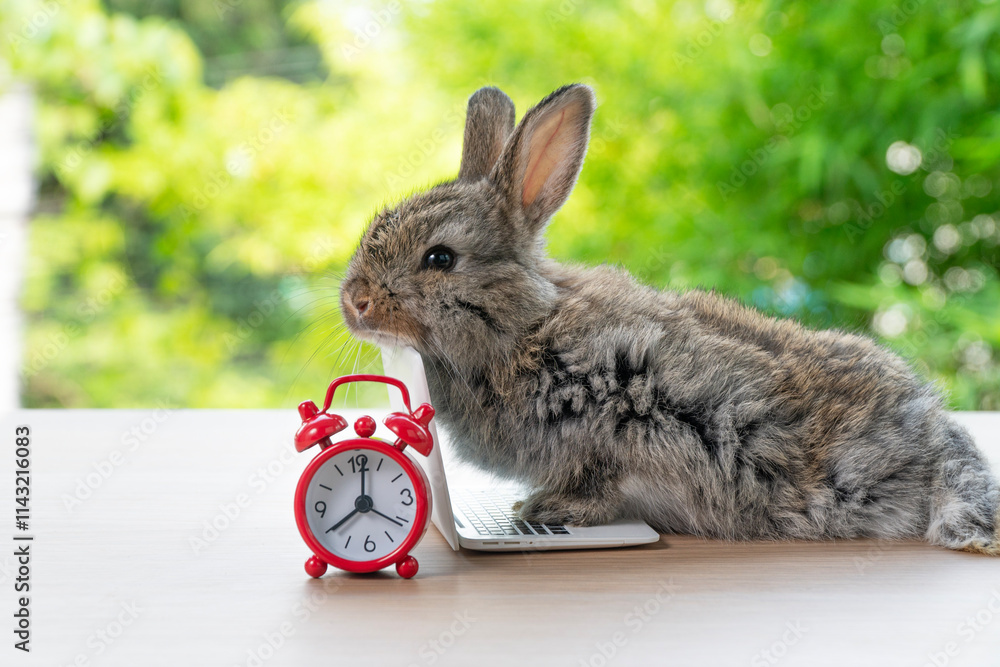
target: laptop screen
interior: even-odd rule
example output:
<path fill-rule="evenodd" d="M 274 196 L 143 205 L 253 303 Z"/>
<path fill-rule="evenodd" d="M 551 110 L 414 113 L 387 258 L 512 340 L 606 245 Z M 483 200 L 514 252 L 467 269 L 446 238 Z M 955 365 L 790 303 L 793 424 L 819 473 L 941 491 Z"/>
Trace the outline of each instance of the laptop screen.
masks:
<path fill-rule="evenodd" d="M 419 464 L 427 476 L 431 486 L 433 503 L 432 512 L 432 521 L 453 549 L 458 550 L 459 544 L 445 472 L 441 448 L 441 440 L 433 418 L 429 426 L 434 443 L 433 449 L 427 458 L 415 453 L 412 458 Z M 386 375 L 401 380 L 409 391 L 412 408 L 424 402 L 432 404 L 420 354 L 410 347 L 382 348 L 383 369 Z M 390 406 L 397 412 L 405 410 L 400 393 L 394 389 L 389 389 Z"/>

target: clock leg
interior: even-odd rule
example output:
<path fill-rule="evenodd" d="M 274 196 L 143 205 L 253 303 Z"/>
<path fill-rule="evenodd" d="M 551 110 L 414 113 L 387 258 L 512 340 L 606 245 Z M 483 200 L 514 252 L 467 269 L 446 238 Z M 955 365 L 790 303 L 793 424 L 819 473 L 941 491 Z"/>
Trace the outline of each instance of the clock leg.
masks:
<path fill-rule="evenodd" d="M 408 556 L 395 564 L 398 575 L 406 579 L 412 578 L 418 572 L 418 562 L 413 556 Z"/>
<path fill-rule="evenodd" d="M 305 571 L 310 577 L 319 578 L 325 574 L 327 570 L 327 563 L 321 560 L 314 555 L 307 560 L 305 564 Z"/>

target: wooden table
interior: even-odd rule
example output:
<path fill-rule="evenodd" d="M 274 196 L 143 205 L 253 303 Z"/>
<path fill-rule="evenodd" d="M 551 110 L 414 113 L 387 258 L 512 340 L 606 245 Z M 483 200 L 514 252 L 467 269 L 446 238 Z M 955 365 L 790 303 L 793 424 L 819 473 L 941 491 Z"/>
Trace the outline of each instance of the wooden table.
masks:
<path fill-rule="evenodd" d="M 32 653 L 13 650 L 14 521 L 5 521 L 0 566 L 5 645 L 0 651 L 2 665 L 191 665 L 256 667 L 278 665 L 621 665 L 1000 665 L 1000 560 L 910 543 L 847 541 L 825 543 L 733 544 L 672 535 L 645 547 L 604 551 L 491 554 L 452 551 L 433 527 L 415 553 L 422 565 L 418 577 L 406 582 L 390 572 L 361 576 L 335 572 L 318 581 L 306 578 L 301 567 L 308 553 L 295 528 L 291 505 L 293 488 L 310 455 L 295 455 L 288 445 L 298 422 L 294 411 L 20 411 L 3 420 L 2 498 L 13 515 L 13 427 L 21 423 L 32 427 Z M 1000 463 L 1000 413 L 959 414 L 995 463 Z"/>

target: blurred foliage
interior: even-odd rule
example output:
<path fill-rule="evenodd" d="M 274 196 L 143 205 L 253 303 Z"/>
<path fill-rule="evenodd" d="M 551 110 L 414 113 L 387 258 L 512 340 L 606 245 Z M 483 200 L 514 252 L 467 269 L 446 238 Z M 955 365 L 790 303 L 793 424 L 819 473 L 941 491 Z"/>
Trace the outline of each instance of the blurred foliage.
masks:
<path fill-rule="evenodd" d="M 297 4 L 281 0 L 108 0 L 105 4 L 109 11 L 127 13 L 137 17 L 156 16 L 174 20 L 189 35 L 203 57 L 205 81 L 215 86 L 242 75 L 279 76 L 300 82 L 318 80 L 327 77 L 319 49 L 302 31 L 289 29 L 287 18 Z"/>
<path fill-rule="evenodd" d="M 527 1 L 466 3 L 458 0 L 276 3 L 259 0 L 112 2 L 113 14 L 96 2 L 0 2 L 0 85 L 26 80 L 36 89 L 41 204 L 31 224 L 30 270 L 23 300 L 30 321 L 24 367 L 24 403 L 29 406 L 149 406 L 161 401 L 195 407 L 277 407 L 318 396 L 334 375 L 378 361 L 343 333 L 336 310 L 337 276 L 374 208 L 457 172 L 466 96 L 483 84 L 500 85 L 522 111 L 562 83 L 584 80 L 600 97 L 590 152 L 576 192 L 548 229 L 550 250 L 561 259 L 622 264 L 645 281 L 670 288 L 713 287 L 775 314 L 879 336 L 943 386 L 957 409 L 1000 409 L 1000 47 L 1000 6 L 971 1 L 798 3 Z M 284 50 L 292 61 L 306 48 L 323 56 L 312 69 L 257 66 L 205 69 L 218 58 Z"/>

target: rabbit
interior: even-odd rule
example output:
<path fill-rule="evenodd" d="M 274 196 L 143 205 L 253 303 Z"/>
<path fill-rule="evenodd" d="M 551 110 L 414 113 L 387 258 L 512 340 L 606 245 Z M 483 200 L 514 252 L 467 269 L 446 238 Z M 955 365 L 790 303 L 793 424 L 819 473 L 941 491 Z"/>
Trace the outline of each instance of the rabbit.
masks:
<path fill-rule="evenodd" d="M 545 225 L 568 198 L 583 164 L 596 98 L 588 86 L 576 84 L 559 88 L 528 111 L 516 127 L 514 105 L 497 87 L 481 88 L 469 98 L 459 176 L 375 213 L 349 263 L 341 284 L 340 309 L 353 336 L 382 345 L 411 345 L 423 358 L 432 400 L 459 456 L 501 476 L 522 481 L 532 490 L 514 508 L 525 521 L 588 526 L 625 518 L 642 519 L 658 531 L 732 540 L 867 538 L 890 539 L 922 538 L 935 545 L 995 555 L 1000 552 L 997 525 L 1000 486 L 968 432 L 945 414 L 941 397 L 898 356 L 865 337 L 836 330 L 809 330 L 795 321 L 767 316 L 732 299 L 703 291 L 661 291 L 641 284 L 619 268 L 568 266 L 545 256 Z"/>

